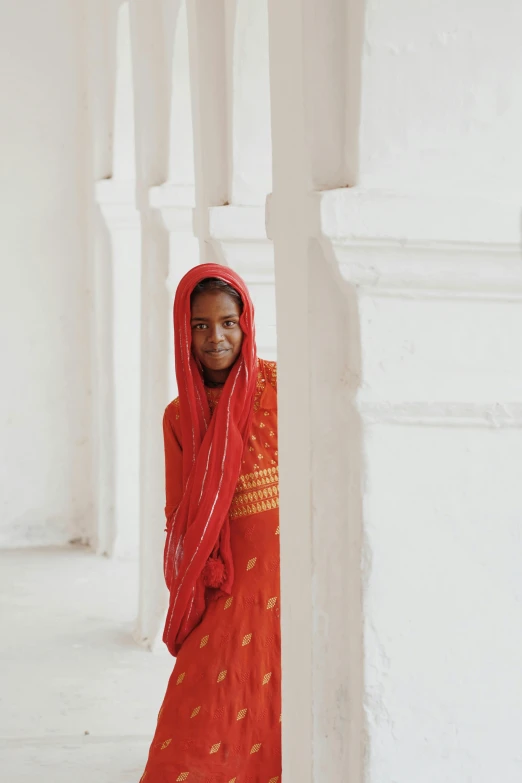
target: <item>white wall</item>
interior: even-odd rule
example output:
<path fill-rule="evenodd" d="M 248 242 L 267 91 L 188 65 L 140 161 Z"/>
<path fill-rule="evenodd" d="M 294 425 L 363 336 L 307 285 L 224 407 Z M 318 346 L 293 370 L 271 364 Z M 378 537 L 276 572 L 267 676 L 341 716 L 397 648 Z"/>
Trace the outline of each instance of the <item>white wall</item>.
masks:
<path fill-rule="evenodd" d="M 283 651 L 283 775 L 304 783 L 349 780 L 355 783 L 516 782 L 522 778 L 519 727 L 522 722 L 522 686 L 517 655 L 522 643 L 522 581 L 520 567 L 522 364 L 521 164 L 522 102 L 518 81 L 522 63 L 517 34 L 521 28 L 522 8 L 511 0 L 493 6 L 465 1 L 429 3 L 327 0 L 320 5 L 310 0 L 269 1 L 274 165 L 274 189 L 268 218 L 274 239 L 278 303 Z"/>
<path fill-rule="evenodd" d="M 80 73 L 82 52 L 80 4 L 61 0 L 37 3 L 26 0 L 11 3 L 3 1 L 0 33 L 0 153 L 3 165 L 0 186 L 0 253 L 2 272 L 0 315 L 3 347 L 0 415 L 1 483 L 0 545 L 60 543 L 89 534 L 91 504 L 90 457 L 90 316 L 89 281 L 84 233 L 86 156 L 84 112 L 85 98 Z"/>

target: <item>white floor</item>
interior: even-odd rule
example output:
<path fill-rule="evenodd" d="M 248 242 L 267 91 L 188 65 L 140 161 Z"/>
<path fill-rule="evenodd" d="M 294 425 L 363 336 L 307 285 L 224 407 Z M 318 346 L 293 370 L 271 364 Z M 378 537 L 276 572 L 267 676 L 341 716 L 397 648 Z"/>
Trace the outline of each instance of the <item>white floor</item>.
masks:
<path fill-rule="evenodd" d="M 139 783 L 155 722 L 173 662 L 166 650 L 153 654 L 139 648 L 131 638 L 136 609 L 137 569 L 134 563 L 109 561 L 81 549 L 0 551 L 0 598 L 1 620 L 0 653 L 0 780 L 4 783 Z"/>

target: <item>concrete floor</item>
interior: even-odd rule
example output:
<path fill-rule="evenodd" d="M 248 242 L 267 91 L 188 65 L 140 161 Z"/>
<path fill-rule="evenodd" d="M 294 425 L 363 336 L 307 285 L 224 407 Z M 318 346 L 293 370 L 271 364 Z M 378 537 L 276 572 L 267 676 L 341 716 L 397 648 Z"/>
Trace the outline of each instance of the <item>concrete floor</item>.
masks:
<path fill-rule="evenodd" d="M 135 563 L 110 561 L 80 549 L 0 550 L 0 601 L 2 624 L 0 643 L 0 781 L 7 783 L 139 783 L 150 740 L 173 661 L 165 650 L 154 654 L 138 648 L 131 638 L 136 611 L 137 568 Z"/>

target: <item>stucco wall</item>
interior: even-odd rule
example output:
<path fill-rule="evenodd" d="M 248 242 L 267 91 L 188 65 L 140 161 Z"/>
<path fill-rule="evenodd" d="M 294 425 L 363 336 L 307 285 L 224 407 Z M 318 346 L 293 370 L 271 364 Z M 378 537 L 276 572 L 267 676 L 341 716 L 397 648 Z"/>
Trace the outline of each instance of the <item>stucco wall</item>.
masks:
<path fill-rule="evenodd" d="M 84 193 L 86 150 L 84 143 L 84 94 L 81 81 L 80 4 L 57 0 L 42 3 L 20 0 L 15 3 L 3 2 L 0 30 L 0 147 L 2 160 L 0 252 L 2 271 L 0 316 L 3 348 L 0 417 L 1 508 L 0 519 L 0 545 L 60 543 L 82 535 L 88 530 L 90 506 L 89 351 L 90 310 L 84 225 L 85 215 Z"/>

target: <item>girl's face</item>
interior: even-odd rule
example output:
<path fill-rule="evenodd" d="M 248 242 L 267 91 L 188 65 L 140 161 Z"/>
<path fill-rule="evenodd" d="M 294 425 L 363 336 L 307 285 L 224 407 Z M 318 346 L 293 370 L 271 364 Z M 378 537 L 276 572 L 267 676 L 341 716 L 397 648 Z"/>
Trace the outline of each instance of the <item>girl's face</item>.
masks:
<path fill-rule="evenodd" d="M 239 323 L 241 313 L 239 301 L 224 291 L 216 290 L 209 290 L 199 294 L 194 298 L 191 309 L 192 349 L 194 355 L 200 362 L 204 370 L 205 379 L 218 384 L 224 383 L 232 367 L 240 354 L 243 336 Z"/>

